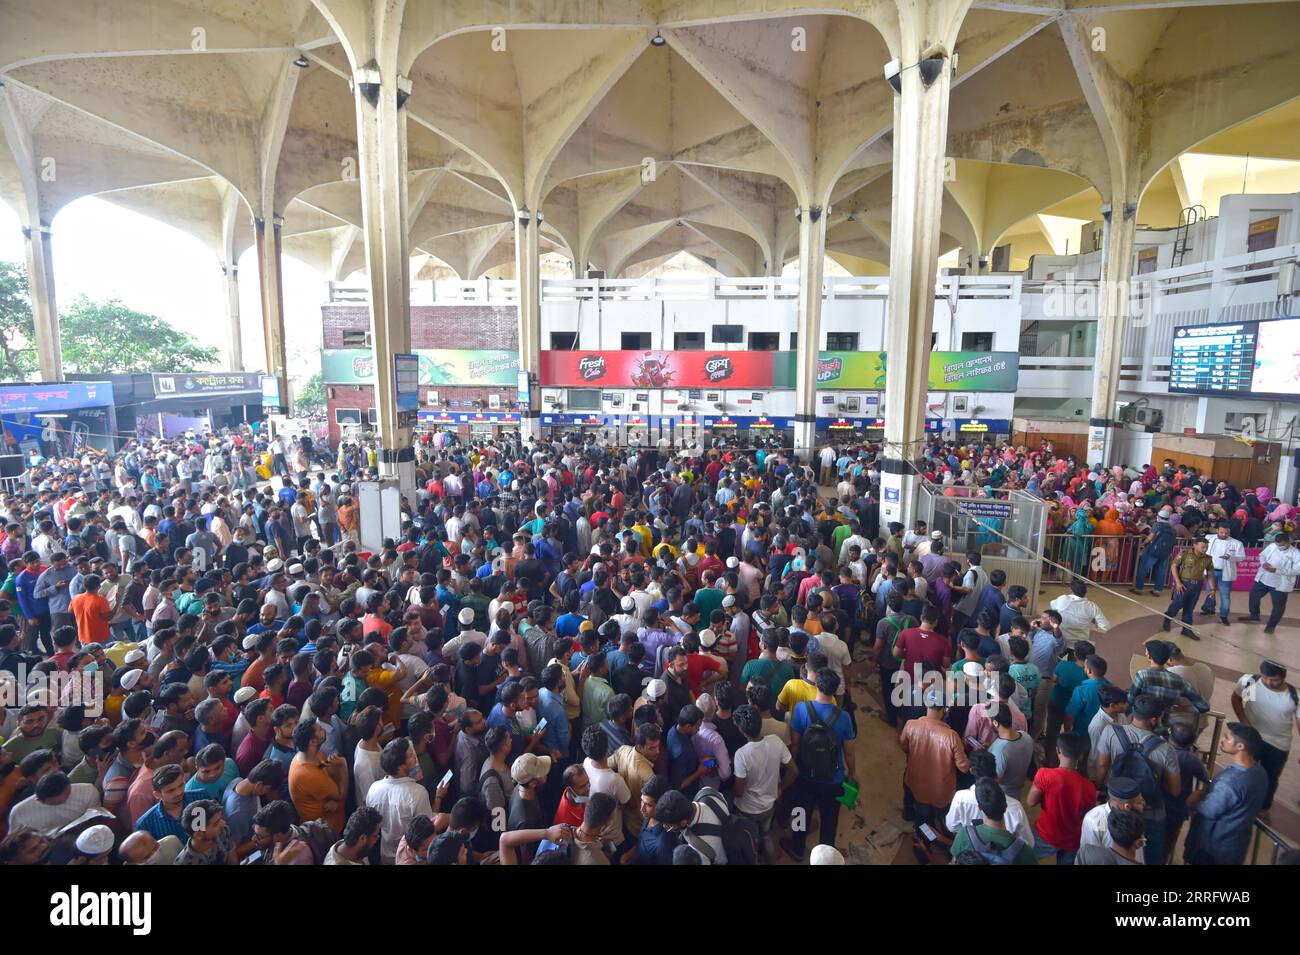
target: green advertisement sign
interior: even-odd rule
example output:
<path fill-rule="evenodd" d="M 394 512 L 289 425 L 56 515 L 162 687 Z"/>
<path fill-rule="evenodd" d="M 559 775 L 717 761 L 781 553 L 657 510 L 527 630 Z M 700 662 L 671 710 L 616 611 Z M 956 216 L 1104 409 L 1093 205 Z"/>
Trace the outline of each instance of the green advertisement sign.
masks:
<path fill-rule="evenodd" d="M 931 391 L 995 392 L 1015 392 L 1018 386 L 1019 354 L 1015 352 L 947 351 L 930 353 L 928 386 Z"/>
<path fill-rule="evenodd" d="M 502 350 L 467 349 L 415 349 L 419 362 L 419 386 L 472 385 L 517 387 L 519 361 L 518 352 Z M 373 384 L 375 379 L 375 361 L 372 349 L 324 349 L 321 354 L 323 381 L 330 384 Z"/>
<path fill-rule="evenodd" d="M 928 386 L 929 391 L 995 392 L 1016 392 L 1018 385 L 1019 354 L 1014 352 L 936 351 L 929 355 Z M 816 377 L 817 388 L 827 390 L 857 390 L 880 391 L 885 389 L 887 354 L 879 351 L 857 352 L 819 352 Z M 784 352 L 777 356 L 774 387 L 795 387 L 796 352 Z"/>

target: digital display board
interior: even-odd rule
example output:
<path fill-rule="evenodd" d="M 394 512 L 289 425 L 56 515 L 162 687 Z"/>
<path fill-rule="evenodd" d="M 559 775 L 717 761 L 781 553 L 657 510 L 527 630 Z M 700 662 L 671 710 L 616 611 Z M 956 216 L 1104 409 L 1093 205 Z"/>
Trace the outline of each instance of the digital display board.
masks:
<path fill-rule="evenodd" d="M 1259 322 L 1251 387 L 1253 393 L 1292 397 L 1300 395 L 1300 318 Z"/>
<path fill-rule="evenodd" d="M 1175 328 L 1171 354 L 1169 388 L 1171 392 L 1203 394 L 1249 394 L 1254 366 L 1257 326 L 1255 321 L 1235 324 Z"/>
<path fill-rule="evenodd" d="M 1300 318 L 1291 318 L 1212 325 L 1175 327 L 1171 350 L 1169 392 L 1176 393 L 1215 396 L 1228 395 L 1291 398 L 1300 396 Z"/>

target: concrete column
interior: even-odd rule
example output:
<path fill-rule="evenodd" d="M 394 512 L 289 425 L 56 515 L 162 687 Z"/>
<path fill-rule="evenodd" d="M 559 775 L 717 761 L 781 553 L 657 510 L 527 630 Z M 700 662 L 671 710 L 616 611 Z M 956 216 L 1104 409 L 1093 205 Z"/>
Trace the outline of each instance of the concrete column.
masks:
<path fill-rule="evenodd" d="M 229 336 L 228 345 L 228 367 L 233 371 L 242 371 L 244 367 L 240 313 L 237 254 L 235 237 L 238 218 L 243 209 L 242 199 L 234 187 L 227 187 L 222 206 L 222 250 L 220 264 L 223 272 L 227 303 L 227 312 Z"/>
<path fill-rule="evenodd" d="M 26 239 L 27 265 L 38 355 L 40 379 L 47 382 L 63 382 L 63 370 L 61 356 L 60 328 L 55 291 L 52 252 L 52 237 L 48 226 L 33 217 L 33 226 L 22 229 Z"/>
<path fill-rule="evenodd" d="M 826 217 L 819 206 L 802 209 L 799 225 L 799 280 L 796 363 L 796 410 L 794 434 L 795 453 L 809 462 L 815 449 L 817 362 L 820 346 L 820 338 L 826 229 Z"/>
<path fill-rule="evenodd" d="M 1114 442 L 1115 425 L 1114 418 L 1120 387 L 1120 370 L 1130 294 L 1136 226 L 1136 204 L 1113 203 L 1105 217 L 1101 279 L 1099 291 L 1099 315 L 1087 459 L 1089 464 L 1109 463 Z"/>
<path fill-rule="evenodd" d="M 410 427 L 399 415 L 396 404 L 395 353 L 410 353 L 408 198 L 407 194 L 406 103 L 411 81 L 392 70 L 371 69 L 358 70 L 353 83 L 357 116 L 363 228 L 371 303 L 372 338 L 375 357 L 380 476 L 395 477 L 403 494 L 413 494 L 415 479 L 414 452 Z"/>
<path fill-rule="evenodd" d="M 527 216 L 521 209 L 516 215 L 515 233 L 516 275 L 518 286 L 518 338 L 521 369 L 535 379 L 540 367 L 540 265 L 536 213 Z M 540 434 L 540 387 L 534 386 L 529 389 L 529 407 L 520 409 L 521 437 L 526 441 Z"/>
<path fill-rule="evenodd" d="M 923 439 L 943 188 L 943 172 L 951 71 L 943 68 L 928 88 L 923 85 L 918 68 L 901 70 L 902 92 L 895 96 L 893 147 L 893 196 L 891 226 L 889 295 L 885 333 L 886 352 L 885 445 L 882 463 L 881 523 L 896 521 L 910 526 L 920 481 L 913 463 L 919 455 Z"/>
<path fill-rule="evenodd" d="M 222 266 L 227 302 L 227 314 L 229 330 L 228 357 L 229 368 L 233 371 L 241 371 L 245 368 L 242 347 L 241 315 L 239 298 L 238 267 L 231 261 Z"/>
<path fill-rule="evenodd" d="M 274 213 L 270 224 L 263 218 L 254 218 L 255 243 L 258 265 L 266 359 L 266 373 L 279 378 L 281 399 L 286 408 L 291 404 L 286 370 L 287 362 L 284 331 L 282 273 L 282 244 L 281 239 L 282 219 Z"/>

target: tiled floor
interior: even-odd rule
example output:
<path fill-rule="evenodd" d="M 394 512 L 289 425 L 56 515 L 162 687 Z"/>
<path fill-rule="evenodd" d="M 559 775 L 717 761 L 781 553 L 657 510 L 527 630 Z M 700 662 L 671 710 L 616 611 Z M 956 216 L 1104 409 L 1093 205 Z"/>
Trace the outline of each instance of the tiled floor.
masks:
<path fill-rule="evenodd" d="M 911 825 L 901 819 L 903 759 L 894 730 L 879 718 L 879 681 L 860 663 L 851 670 L 858 711 L 858 736 L 854 746 L 862 792 L 856 810 L 841 810 L 838 845 L 850 864 L 919 864 L 912 848 Z M 1232 613 L 1233 622 L 1224 628 L 1215 617 L 1196 618 L 1200 642 L 1178 636 L 1178 630 L 1162 635 L 1176 641 L 1191 658 L 1211 664 L 1217 675 L 1211 709 L 1234 719 L 1230 701 L 1233 684 L 1242 673 L 1256 673 L 1260 659 L 1271 658 L 1289 667 L 1292 684 L 1300 682 L 1300 618 L 1284 619 L 1275 636 L 1264 635 L 1262 626 L 1234 622 L 1246 609 L 1244 593 Z M 1143 641 L 1161 632 L 1161 616 L 1169 598 L 1135 597 L 1125 589 L 1110 593 L 1095 586 L 1089 593 L 1112 623 L 1109 634 L 1095 634 L 1096 645 L 1110 664 L 1111 681 L 1127 687 L 1133 673 L 1146 664 L 1141 654 Z M 1300 845 L 1300 770 L 1293 755 L 1285 771 L 1268 821 L 1294 845 Z M 1038 597 L 1042 607 L 1065 589 L 1047 584 Z M 934 854 L 933 864 L 947 863 L 946 854 Z"/>

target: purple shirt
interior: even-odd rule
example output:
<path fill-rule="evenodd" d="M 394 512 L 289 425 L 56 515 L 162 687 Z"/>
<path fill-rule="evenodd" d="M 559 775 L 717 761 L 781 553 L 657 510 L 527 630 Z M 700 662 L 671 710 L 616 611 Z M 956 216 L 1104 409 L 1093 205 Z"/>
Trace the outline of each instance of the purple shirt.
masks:
<path fill-rule="evenodd" d="M 712 723 L 707 719 L 701 722 L 700 728 L 691 738 L 694 750 L 701 763 L 709 757 L 718 760 L 715 770 L 702 776 L 699 781 L 700 785 L 719 789 L 722 781 L 730 778 L 732 774 L 730 758 L 724 741 Z"/>

